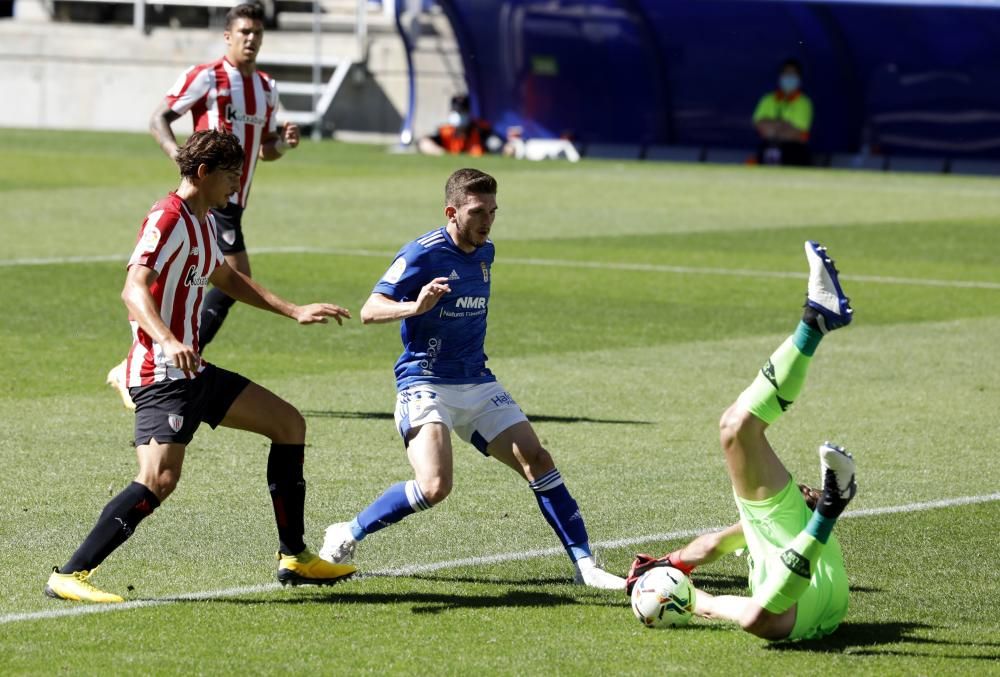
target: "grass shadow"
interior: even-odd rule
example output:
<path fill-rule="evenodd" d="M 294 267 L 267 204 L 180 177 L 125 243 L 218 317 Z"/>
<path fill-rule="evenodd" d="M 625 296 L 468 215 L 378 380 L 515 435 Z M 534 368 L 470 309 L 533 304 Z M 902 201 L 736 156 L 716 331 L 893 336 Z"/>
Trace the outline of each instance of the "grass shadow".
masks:
<path fill-rule="evenodd" d="M 592 606 L 586 598 L 582 600 L 572 596 L 532 590 L 512 590 L 499 594 L 473 595 L 454 593 L 405 592 L 397 593 L 328 592 L 316 590 L 307 595 L 299 595 L 264 601 L 258 598 L 207 598 L 187 601 L 240 605 L 255 605 L 275 603 L 284 604 L 410 605 L 413 614 L 436 614 L 448 611 L 463 609 L 517 608 L 572 606 Z"/>
<path fill-rule="evenodd" d="M 744 575 L 717 573 L 703 573 L 700 571 L 696 571 L 693 576 L 693 580 L 696 586 L 714 595 L 747 595 L 747 577 Z"/>
<path fill-rule="evenodd" d="M 529 419 L 533 422 L 538 423 L 550 422 L 555 423 L 587 423 L 625 425 L 654 425 L 651 421 L 621 419 L 607 419 L 577 416 L 530 415 Z M 329 410 L 302 410 L 302 415 L 307 418 L 333 418 L 357 420 L 393 420 L 394 416 L 392 412 L 333 411 Z"/>
<path fill-rule="evenodd" d="M 766 645 L 766 649 L 780 652 L 791 651 L 825 653 L 841 653 L 853 655 L 915 657 L 923 656 L 928 657 L 997 661 L 996 643 L 980 642 L 959 642 L 915 636 L 915 632 L 937 630 L 935 626 L 922 623 L 902 621 L 880 622 L 847 622 L 842 624 L 834 634 L 820 639 L 780 642 Z M 925 646 L 983 647 L 993 647 L 993 652 L 964 654 L 958 653 L 944 653 L 883 649 L 877 647 L 894 644 Z"/>

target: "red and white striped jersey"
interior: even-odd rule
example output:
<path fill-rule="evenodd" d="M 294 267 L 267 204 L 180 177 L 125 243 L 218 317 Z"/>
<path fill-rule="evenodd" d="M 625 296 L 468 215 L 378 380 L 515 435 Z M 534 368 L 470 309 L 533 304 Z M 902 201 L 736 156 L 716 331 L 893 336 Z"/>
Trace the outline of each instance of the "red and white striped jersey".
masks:
<path fill-rule="evenodd" d="M 177 339 L 199 351 L 198 335 L 202 301 L 210 275 L 225 259 L 217 243 L 214 217 L 209 211 L 204 222 L 200 222 L 180 197 L 173 192 L 152 206 L 144 221 L 127 267 L 142 265 L 154 270 L 159 274 L 149 288 L 163 321 Z M 162 347 L 145 332 L 134 318 L 130 317 L 134 340 L 128 355 L 126 383 L 128 387 L 144 386 L 156 382 L 189 378 L 183 371 L 167 363 Z M 205 368 L 203 361 L 199 366 L 198 374 Z"/>
<path fill-rule="evenodd" d="M 263 71 L 257 71 L 251 76 L 245 76 L 223 56 L 214 62 L 193 66 L 181 75 L 167 94 L 165 101 L 171 110 L 181 115 L 191 111 L 195 131 L 212 129 L 229 132 L 237 136 L 244 150 L 244 165 L 239 192 L 229 200 L 242 207 L 246 206 L 263 134 L 278 130 L 275 115 L 279 102 L 275 81 Z"/>

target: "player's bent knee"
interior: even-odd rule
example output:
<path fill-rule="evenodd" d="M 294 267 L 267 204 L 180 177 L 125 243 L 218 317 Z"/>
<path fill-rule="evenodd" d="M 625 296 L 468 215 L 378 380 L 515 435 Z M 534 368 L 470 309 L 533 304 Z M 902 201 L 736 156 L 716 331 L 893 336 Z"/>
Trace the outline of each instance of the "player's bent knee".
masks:
<path fill-rule="evenodd" d="M 285 403 L 285 407 L 278 414 L 271 437 L 273 442 L 287 444 L 299 444 L 304 443 L 306 434 L 306 421 L 300 412 L 290 404 Z"/>
<path fill-rule="evenodd" d="M 450 493 L 452 489 L 452 482 L 451 478 L 438 477 L 419 482 L 420 490 L 424 497 L 431 505 L 435 505 L 443 501 Z"/>
<path fill-rule="evenodd" d="M 554 460 L 549 452 L 543 447 L 539 445 L 526 452 L 522 451 L 525 461 L 525 465 L 529 476 L 536 478 L 541 476 L 555 468 Z"/>
<path fill-rule="evenodd" d="M 164 500 L 175 490 L 181 475 L 180 469 L 162 469 L 160 471 L 144 477 L 139 481 L 157 496 L 160 501 Z"/>
<path fill-rule="evenodd" d="M 719 422 L 720 430 L 720 443 L 723 449 L 728 452 L 752 438 L 760 436 L 759 421 L 754 415 L 734 402 L 723 414 Z"/>
<path fill-rule="evenodd" d="M 741 419 L 738 414 L 738 409 L 734 403 L 723 412 L 719 422 L 720 434 L 720 443 L 724 449 L 729 449 L 737 441 L 742 423 Z"/>

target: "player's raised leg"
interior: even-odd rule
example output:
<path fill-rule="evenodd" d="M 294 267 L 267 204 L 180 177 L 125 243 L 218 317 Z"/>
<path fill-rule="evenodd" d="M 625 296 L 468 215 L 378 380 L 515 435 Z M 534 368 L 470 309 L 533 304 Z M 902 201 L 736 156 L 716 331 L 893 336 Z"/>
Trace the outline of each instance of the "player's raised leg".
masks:
<path fill-rule="evenodd" d="M 792 335 L 782 343 L 766 362 L 753 382 L 722 416 L 720 440 L 725 451 L 730 476 L 738 497 L 757 500 L 772 496 L 785 487 L 788 474 L 765 438 L 764 431 L 790 407 L 801 392 L 811 360 L 825 334 L 850 323 L 854 312 L 840 285 L 838 272 L 825 247 L 808 240 L 805 244 L 806 258 L 810 268 L 806 302 L 801 319 Z"/>
<path fill-rule="evenodd" d="M 602 569 L 597 565 L 589 544 L 589 539 L 584 520 L 549 452 L 542 446 L 530 423 L 525 420 L 510 426 L 488 444 L 487 452 L 513 469 L 527 480 L 544 517 L 566 550 L 575 568 L 575 582 L 598 588 L 624 590 L 625 580 Z"/>
<path fill-rule="evenodd" d="M 126 385 L 126 376 L 127 360 L 123 360 L 108 372 L 106 379 L 106 383 L 116 391 L 121 399 L 124 407 L 131 411 L 135 411 L 135 405 L 131 398 Z"/>
<path fill-rule="evenodd" d="M 358 543 L 369 535 L 398 522 L 412 514 L 429 509 L 444 500 L 450 493 L 453 483 L 453 453 L 448 424 L 441 421 L 427 422 L 408 432 L 407 454 L 416 479 L 396 483 L 389 487 L 351 521 L 333 524 L 327 530 L 320 556 L 331 562 L 339 563 L 352 561 Z"/>
<path fill-rule="evenodd" d="M 303 470 L 306 425 L 304 419 L 295 407 L 259 385 L 250 382 L 232 404 L 221 422 L 223 426 L 256 432 L 269 438 L 271 443 L 267 466 L 267 481 L 272 500 L 279 538 L 278 568 L 277 577 L 282 584 L 328 585 L 341 581 L 355 573 L 356 568 L 349 565 L 332 564 L 323 560 L 306 547 L 304 540 L 304 509 L 306 486 Z"/>

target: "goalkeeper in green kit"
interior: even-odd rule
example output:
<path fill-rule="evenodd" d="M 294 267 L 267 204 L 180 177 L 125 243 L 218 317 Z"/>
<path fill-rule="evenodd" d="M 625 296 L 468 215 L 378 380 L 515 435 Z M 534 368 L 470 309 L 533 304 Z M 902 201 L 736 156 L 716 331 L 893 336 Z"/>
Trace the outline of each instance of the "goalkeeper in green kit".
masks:
<path fill-rule="evenodd" d="M 701 535 L 682 548 L 659 559 L 639 554 L 628 575 L 628 592 L 642 573 L 656 566 L 670 565 L 688 574 L 696 567 L 743 548 L 748 550 L 750 564 L 749 583 L 752 596 L 713 595 L 697 589 L 694 611 L 699 616 L 736 622 L 749 633 L 768 640 L 819 638 L 834 632 L 847 613 L 849 589 L 841 549 L 831 529 L 856 491 L 854 459 L 842 448 L 827 441 L 819 447 L 823 491 L 796 484 L 766 439 L 765 430 L 798 398 L 810 360 L 824 335 L 851 322 L 853 311 L 840 286 L 837 271 L 825 248 L 811 241 L 804 245 L 810 269 L 806 307 L 794 333 L 773 353 L 752 383 L 722 415 L 720 437 L 741 521 L 723 530 Z"/>

